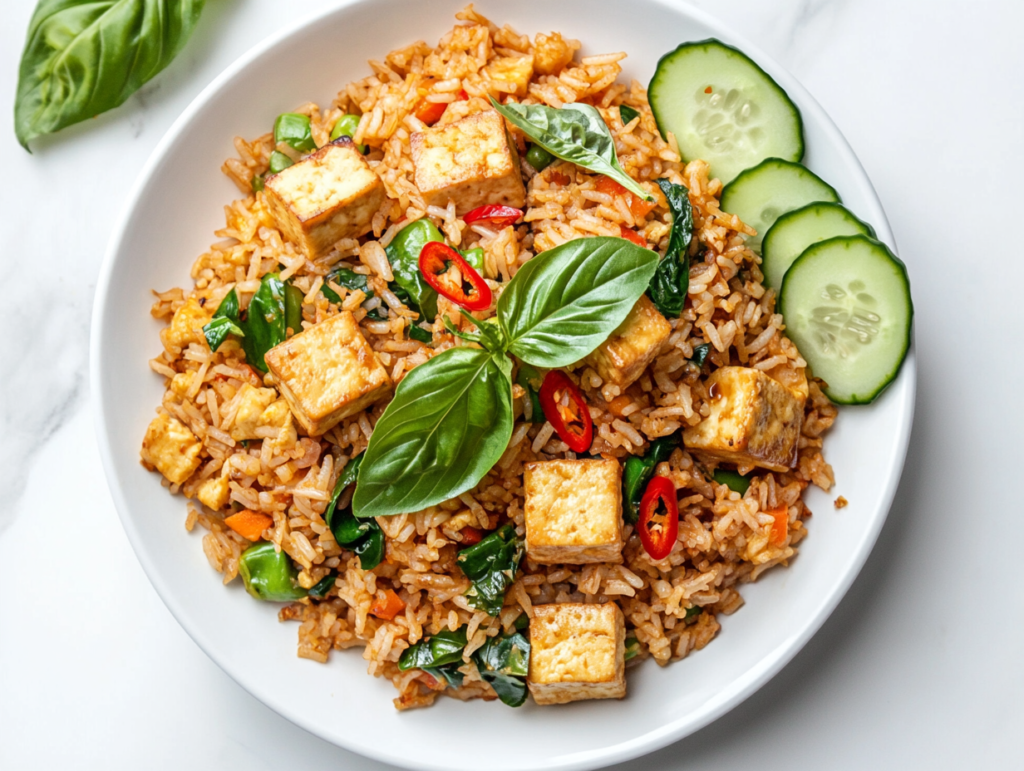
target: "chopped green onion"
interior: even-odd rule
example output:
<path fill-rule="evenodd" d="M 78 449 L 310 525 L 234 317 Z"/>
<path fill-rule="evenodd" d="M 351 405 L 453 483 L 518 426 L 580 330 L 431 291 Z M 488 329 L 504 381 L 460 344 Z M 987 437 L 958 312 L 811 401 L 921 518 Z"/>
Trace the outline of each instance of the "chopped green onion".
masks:
<path fill-rule="evenodd" d="M 299 152 L 311 152 L 317 148 L 311 134 L 311 122 L 308 116 L 295 113 L 282 113 L 276 120 L 274 126 L 274 138 L 275 144 L 283 142 Z"/>
<path fill-rule="evenodd" d="M 272 174 L 276 174 L 293 165 L 295 163 L 286 155 L 276 150 L 271 153 L 269 160 L 269 172 Z"/>

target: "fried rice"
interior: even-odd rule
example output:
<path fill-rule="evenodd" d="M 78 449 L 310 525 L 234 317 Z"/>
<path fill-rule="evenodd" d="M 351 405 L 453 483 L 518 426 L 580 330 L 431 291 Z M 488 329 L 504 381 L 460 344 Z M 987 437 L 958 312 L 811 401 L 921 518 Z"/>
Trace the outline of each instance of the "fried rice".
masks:
<path fill-rule="evenodd" d="M 526 93 L 514 100 L 557 107 L 579 101 L 597 106 L 614 137 L 621 167 L 655 195 L 654 179 L 665 177 L 688 188 L 695 221 L 688 303 L 655 361 L 635 383 L 622 391 L 586 366 L 572 372 L 588 399 L 594 424 L 593 455 L 621 459 L 643 452 L 649 441 L 696 424 L 709 413 L 702 371 L 689 363 L 698 345 L 710 344 L 706 368 L 743 365 L 808 389 L 797 468 L 786 474 L 753 469 L 745 496 L 711 480 L 716 465 L 678 448 L 656 469 L 679 489 L 680 534 L 668 559 L 652 562 L 630 524 L 625 524 L 622 564 L 537 565 L 527 557 L 498 617 L 473 609 L 463 596 L 470 583 L 455 564 L 465 527 L 489 530 L 509 521 L 524 535 L 523 466 L 530 461 L 576 457 L 547 423 L 532 423 L 522 387 L 514 386 L 516 418 L 509 448 L 474 490 L 420 512 L 377 518 L 387 540 L 386 560 L 373 570 L 363 571 L 357 556 L 338 545 L 323 518 L 335 481 L 347 462 L 365 450 L 385 402 L 345 419 L 321 437 L 306 436 L 292 424 L 261 429 L 261 440 L 237 443 L 230 435 L 243 385 L 274 385 L 246 363 L 240 346 L 229 342 L 213 353 L 197 330 L 183 335 L 169 327 L 162 333 L 163 350 L 149 365 L 168 382 L 160 410 L 184 424 L 202 441 L 202 464 L 182 485 L 163 484 L 188 498 L 186 528 L 202 527 L 204 553 L 225 584 L 237 579 L 240 555 L 251 543 L 223 524 L 225 517 L 241 507 L 273 517 L 264 537 L 284 550 L 300 568 L 299 584 L 307 590 L 333 571 L 339 578 L 323 600 L 303 599 L 282 608 L 278 618 L 298 622 L 298 656 L 325 663 L 333 650 L 360 648 L 370 674 L 393 681 L 398 709 L 429 705 L 442 693 L 463 699 L 496 697 L 468 657 L 489 637 L 508 632 L 539 603 L 618 603 L 640 651 L 636 659 L 668 664 L 706 646 L 720 630 L 718 617 L 742 606 L 739 585 L 793 559 L 811 513 L 800 496 L 809 483 L 829 490 L 834 476 L 821 454 L 822 438 L 837 414 L 785 333 L 772 290 L 764 288 L 758 258 L 743 244 L 752 229 L 718 207 L 722 186 L 702 160 L 683 163 L 673 137 L 661 138 L 641 83 L 618 83 L 625 52 L 580 57 L 580 43 L 556 32 L 529 37 L 491 22 L 468 6 L 436 47 L 419 41 L 369 64 L 373 74 L 345 86 L 326 108 L 309 102 L 295 111 L 309 116 L 317 145 L 325 145 L 336 120 L 347 112 L 362 116 L 353 141 L 369 145 L 368 163 L 384 182 L 388 197 L 366 238 L 341 240 L 327 256 L 310 262 L 275 228 L 261 192 L 253 194 L 252 179 L 266 172 L 272 150 L 299 155 L 269 135 L 235 141 L 238 155 L 222 167 L 243 194 L 225 207 L 225 226 L 192 267 L 193 287 L 157 292 L 152 315 L 166 321 L 187 302 L 198 302 L 208 316 L 233 287 L 245 307 L 265 274 L 278 271 L 304 293 L 303 328 L 349 310 L 395 382 L 440 351 L 466 344 L 446 331 L 439 317 L 460 315 L 442 297 L 430 345 L 409 339 L 403 330 L 415 315 L 387 288 L 391 274 L 384 248 L 406 223 L 426 216 L 459 248 L 483 247 L 495 292 L 532 256 L 575 238 L 635 230 L 664 254 L 673 220 L 663 197 L 651 212 L 637 218 L 623 198 L 598 190 L 599 176 L 559 160 L 538 173 L 522 160 L 528 204 L 523 222 L 497 230 L 460 220 L 454 207 L 426 206 L 414 183 L 409 136 L 426 128 L 413 114 L 419 99 L 448 103 L 441 124 L 490 108 L 487 95 L 507 101 L 512 87 L 498 77 L 505 67 L 531 59 L 533 70 Z M 418 669 L 399 671 L 398 656 L 409 646 L 444 629 L 466 628 L 468 642 L 462 687 L 450 688 Z M 367 319 L 366 293 L 330 283 L 343 302 L 332 306 L 320 292 L 329 271 L 342 265 L 366 276 L 384 320 Z M 226 478 L 231 502 L 218 512 L 202 506 L 195 495 L 204 481 Z M 391 621 L 371 612 L 389 589 L 406 605 Z M 789 526 L 783 542 L 771 537 L 775 510 L 787 506 Z M 624 104 L 640 114 L 624 126 L 618 106 Z M 522 156 L 525 138 L 512 130 Z"/>

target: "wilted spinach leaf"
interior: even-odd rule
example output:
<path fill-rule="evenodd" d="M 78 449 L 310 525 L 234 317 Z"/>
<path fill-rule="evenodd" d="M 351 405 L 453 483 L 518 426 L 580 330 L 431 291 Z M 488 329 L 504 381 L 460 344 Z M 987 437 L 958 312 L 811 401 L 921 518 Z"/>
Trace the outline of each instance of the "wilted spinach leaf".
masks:
<path fill-rule="evenodd" d="M 492 686 L 503 703 L 512 707 L 519 707 L 525 702 L 527 694 L 526 679 L 529 671 L 530 642 L 519 632 L 510 635 L 490 638 L 473 654 L 472 658 L 482 678 Z"/>
<path fill-rule="evenodd" d="M 470 606 L 484 611 L 495 617 L 503 606 L 505 591 L 514 581 L 523 552 L 523 543 L 516 535 L 514 526 L 506 524 L 476 544 L 460 551 L 457 560 L 459 566 L 472 583 L 465 595 Z"/>
<path fill-rule="evenodd" d="M 240 325 L 238 295 L 233 287 L 222 300 L 210 322 L 203 327 L 204 334 L 211 351 L 217 351 L 229 334 L 234 334 L 239 337 L 244 337 L 244 332 Z"/>

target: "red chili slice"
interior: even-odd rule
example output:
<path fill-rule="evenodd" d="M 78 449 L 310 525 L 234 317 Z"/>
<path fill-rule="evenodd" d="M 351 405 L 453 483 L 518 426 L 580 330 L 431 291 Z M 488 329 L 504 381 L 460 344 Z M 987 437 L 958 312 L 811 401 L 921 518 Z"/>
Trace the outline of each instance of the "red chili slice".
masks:
<path fill-rule="evenodd" d="M 463 218 L 466 224 L 472 224 L 476 222 L 490 222 L 494 227 L 502 228 L 514 224 L 522 218 L 523 214 L 522 210 L 512 207 L 500 205 L 485 205 L 468 212 Z"/>
<path fill-rule="evenodd" d="M 655 476 L 650 481 L 641 499 L 638 526 L 638 532 L 642 545 L 651 558 L 656 561 L 661 560 L 668 556 L 677 540 L 678 530 L 678 507 L 675 485 L 667 477 Z M 659 504 L 663 504 L 664 510 L 660 510 Z"/>
<path fill-rule="evenodd" d="M 475 311 L 485 310 L 490 307 L 492 300 L 491 289 L 477 271 L 468 264 L 458 252 L 442 242 L 433 241 L 426 243 L 421 251 L 418 262 L 420 270 L 428 284 L 443 296 L 466 310 Z M 452 275 L 452 267 L 457 268 L 458 276 Z"/>
<path fill-rule="evenodd" d="M 551 423 L 560 439 L 575 452 L 579 453 L 588 451 L 592 443 L 593 435 L 593 424 L 588 407 L 580 390 L 564 372 L 559 370 L 552 370 L 544 377 L 539 394 L 540 403 L 546 419 Z M 563 410 L 568 408 L 561 406 L 562 396 L 568 394 L 572 416 L 568 421 L 563 416 Z"/>

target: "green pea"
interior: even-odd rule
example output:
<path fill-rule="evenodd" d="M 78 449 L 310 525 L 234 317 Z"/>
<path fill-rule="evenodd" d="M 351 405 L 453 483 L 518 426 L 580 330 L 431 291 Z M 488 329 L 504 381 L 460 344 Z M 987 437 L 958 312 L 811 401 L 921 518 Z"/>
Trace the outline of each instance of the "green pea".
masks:
<path fill-rule="evenodd" d="M 412 223 L 401 230 L 387 246 L 386 251 L 392 270 L 397 285 L 406 292 L 409 300 L 406 304 L 420 312 L 423 320 L 432 322 L 437 314 L 437 292 L 427 283 L 419 269 L 419 256 L 425 244 L 432 241 L 443 242 L 444 238 L 436 226 L 428 219 L 424 218 Z M 397 293 L 402 300 L 401 294 Z"/>
<path fill-rule="evenodd" d="M 307 596 L 307 591 L 298 586 L 297 579 L 298 572 L 288 555 L 283 552 L 278 552 L 272 542 L 261 542 L 251 546 L 242 553 L 238 568 L 247 592 L 256 599 L 278 602 L 287 602 L 297 600 Z"/>
<path fill-rule="evenodd" d="M 339 118 L 335 124 L 330 135 L 330 141 L 334 141 L 343 136 L 353 137 L 358 127 L 360 121 L 360 117 L 353 114 L 346 114 Z M 366 144 L 360 144 L 356 146 L 360 153 L 365 154 L 369 151 Z"/>
<path fill-rule="evenodd" d="M 526 157 L 527 162 L 537 171 L 541 171 L 553 162 L 556 157 L 539 145 L 533 144 L 527 152 Z"/>
<path fill-rule="evenodd" d="M 295 113 L 282 113 L 276 120 L 274 126 L 274 143 L 284 143 L 301 152 L 311 152 L 317 148 L 311 134 L 311 122 L 308 116 Z"/>
<path fill-rule="evenodd" d="M 276 174 L 293 165 L 295 163 L 286 155 L 276 150 L 271 153 L 269 160 L 269 172 L 272 174 Z"/>
<path fill-rule="evenodd" d="M 251 185 L 254 193 L 264 190 L 265 185 L 264 176 L 262 175 L 254 175 L 251 181 Z"/>
<path fill-rule="evenodd" d="M 293 335 L 302 331 L 302 305 L 304 298 L 303 293 L 296 287 L 290 284 L 286 284 L 285 291 L 285 309 L 286 327 L 291 329 Z"/>

